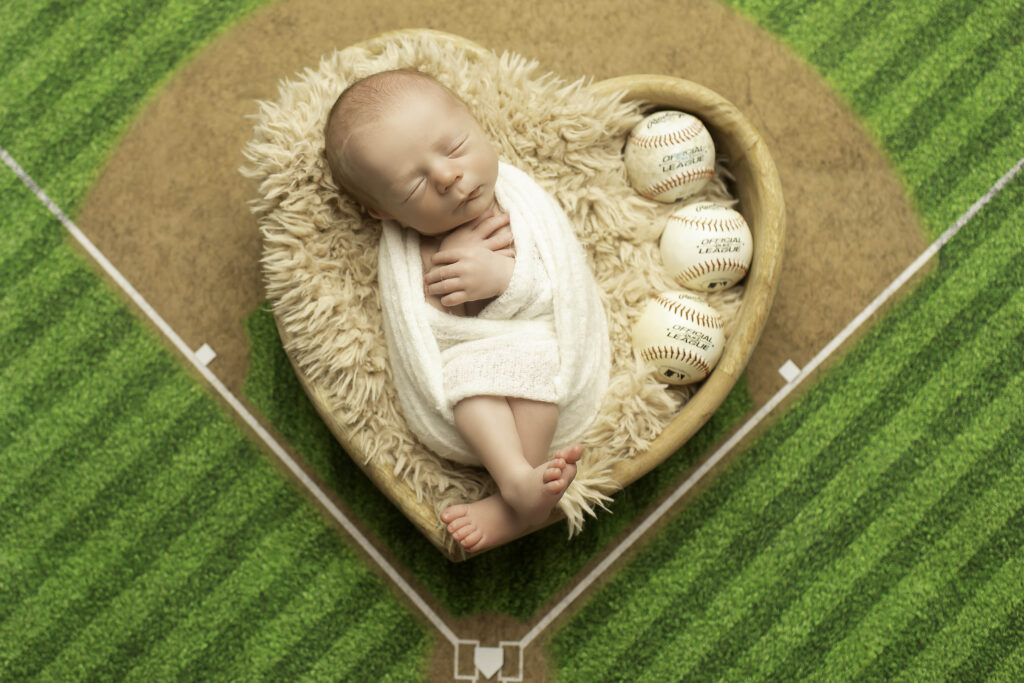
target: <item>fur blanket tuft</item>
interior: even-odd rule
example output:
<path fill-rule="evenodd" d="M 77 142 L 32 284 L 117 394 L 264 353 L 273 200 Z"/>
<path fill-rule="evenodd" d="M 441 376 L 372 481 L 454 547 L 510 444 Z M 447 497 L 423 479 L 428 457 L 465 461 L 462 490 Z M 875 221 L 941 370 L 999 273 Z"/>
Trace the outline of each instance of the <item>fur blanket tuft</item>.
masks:
<path fill-rule="evenodd" d="M 559 504 L 568 519 L 570 534 L 580 530 L 585 514 L 593 515 L 619 486 L 607 476 L 612 464 L 644 451 L 694 390 L 665 389 L 634 358 L 630 345 L 630 329 L 651 294 L 676 288 L 661 269 L 657 240 L 672 205 L 658 205 L 639 196 L 628 185 L 620 153 L 627 134 L 642 116 L 642 104 L 597 95 L 584 80 L 569 83 L 540 71 L 537 64 L 514 54 L 480 56 L 427 33 L 409 33 L 376 48 L 352 47 L 326 56 L 318 66 L 280 84 L 277 101 L 260 103 L 242 174 L 259 182 L 259 197 L 252 202 L 263 235 L 265 284 L 277 318 L 292 338 L 287 350 L 316 392 L 314 397 L 350 434 L 361 457 L 392 469 L 438 512 L 453 504 L 477 500 L 495 489 L 485 470 L 458 465 L 433 455 L 418 443 L 403 421 L 388 359 L 378 295 L 377 257 L 382 225 L 362 213 L 353 201 L 337 193 L 324 157 L 323 130 L 327 112 L 340 92 L 353 80 L 387 69 L 410 67 L 432 74 L 465 100 L 497 147 L 500 157 L 527 173 L 565 209 L 594 274 L 608 321 L 612 369 L 603 404 L 582 440 L 585 449 L 576 480 Z M 735 286 L 710 298 L 726 320 L 729 337 L 743 289 Z M 729 201 L 722 167 L 701 198 Z"/>

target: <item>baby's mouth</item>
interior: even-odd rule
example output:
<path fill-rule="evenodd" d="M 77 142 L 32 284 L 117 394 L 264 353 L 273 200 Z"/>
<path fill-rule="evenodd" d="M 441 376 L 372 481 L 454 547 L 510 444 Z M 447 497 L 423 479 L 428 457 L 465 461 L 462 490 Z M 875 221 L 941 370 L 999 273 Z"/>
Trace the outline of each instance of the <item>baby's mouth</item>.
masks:
<path fill-rule="evenodd" d="M 475 188 L 460 202 L 460 206 L 466 204 L 470 201 L 478 197 L 482 192 L 484 186 L 480 185 Z"/>

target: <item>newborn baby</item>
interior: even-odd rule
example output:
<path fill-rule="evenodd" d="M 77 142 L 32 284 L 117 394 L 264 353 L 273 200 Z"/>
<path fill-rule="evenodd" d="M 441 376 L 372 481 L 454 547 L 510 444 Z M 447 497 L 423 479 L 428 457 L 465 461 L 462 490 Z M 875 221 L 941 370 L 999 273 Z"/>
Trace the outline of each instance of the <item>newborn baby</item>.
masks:
<path fill-rule="evenodd" d="M 468 551 L 477 552 L 505 543 L 545 520 L 574 478 L 582 448 L 577 442 L 551 452 L 563 405 L 573 414 L 573 435 L 594 413 L 607 380 L 607 332 L 594 284 L 567 220 L 554 201 L 519 170 L 499 162 L 495 149 L 465 103 L 433 78 L 410 69 L 380 73 L 354 83 L 341 94 L 330 112 L 325 133 L 327 158 L 336 184 L 384 224 L 380 260 L 382 307 L 396 382 L 405 417 L 421 441 L 445 457 L 485 466 L 500 490 L 486 499 L 447 508 L 440 515 L 450 535 Z M 569 348 L 557 328 L 594 328 L 599 318 L 602 336 L 587 357 Z M 474 459 L 462 459 L 434 422 L 447 415 Z M 416 288 L 401 289 L 415 270 Z M 502 202 L 524 206 L 508 212 Z M 423 403 L 437 415 L 424 417 Z M 542 223 L 544 229 L 530 232 L 532 223 Z M 581 367 L 580 378 L 565 375 Z M 553 279 L 572 284 L 555 288 Z M 576 303 L 577 291 L 587 298 Z"/>

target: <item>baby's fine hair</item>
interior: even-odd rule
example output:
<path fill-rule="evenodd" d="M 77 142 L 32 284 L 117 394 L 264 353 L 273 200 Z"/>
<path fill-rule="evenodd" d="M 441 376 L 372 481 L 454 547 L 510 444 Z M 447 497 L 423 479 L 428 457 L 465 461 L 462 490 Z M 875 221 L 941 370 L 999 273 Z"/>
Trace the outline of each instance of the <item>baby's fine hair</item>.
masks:
<path fill-rule="evenodd" d="M 365 208 L 375 208 L 373 198 L 363 191 L 356 179 L 350 176 L 345 167 L 345 148 L 352 132 L 382 115 L 395 96 L 417 86 L 430 85 L 439 88 L 461 103 L 461 99 L 431 75 L 412 69 L 397 69 L 377 73 L 353 82 L 337 98 L 328 115 L 324 133 L 326 157 L 335 184 L 354 198 Z"/>

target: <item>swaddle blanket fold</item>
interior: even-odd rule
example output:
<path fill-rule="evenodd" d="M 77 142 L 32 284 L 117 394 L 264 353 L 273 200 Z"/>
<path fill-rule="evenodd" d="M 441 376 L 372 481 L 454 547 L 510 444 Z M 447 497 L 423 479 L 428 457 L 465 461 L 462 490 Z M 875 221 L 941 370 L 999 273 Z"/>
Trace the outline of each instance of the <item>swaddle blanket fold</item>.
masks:
<path fill-rule="evenodd" d="M 555 450 L 579 440 L 597 412 L 608 383 L 610 364 L 609 334 L 603 306 L 585 255 L 565 213 L 554 199 L 523 171 L 501 161 L 494 194 L 502 208 L 508 212 L 516 251 L 514 274 L 506 290 L 475 317 L 460 317 L 437 310 L 425 300 L 418 233 L 385 220 L 378 258 L 381 304 L 391 366 L 401 408 L 410 429 L 428 449 L 445 458 L 468 465 L 482 465 L 454 427 L 453 407 L 464 398 L 477 395 L 511 396 L 555 403 L 559 406 L 559 421 L 552 445 Z"/>

